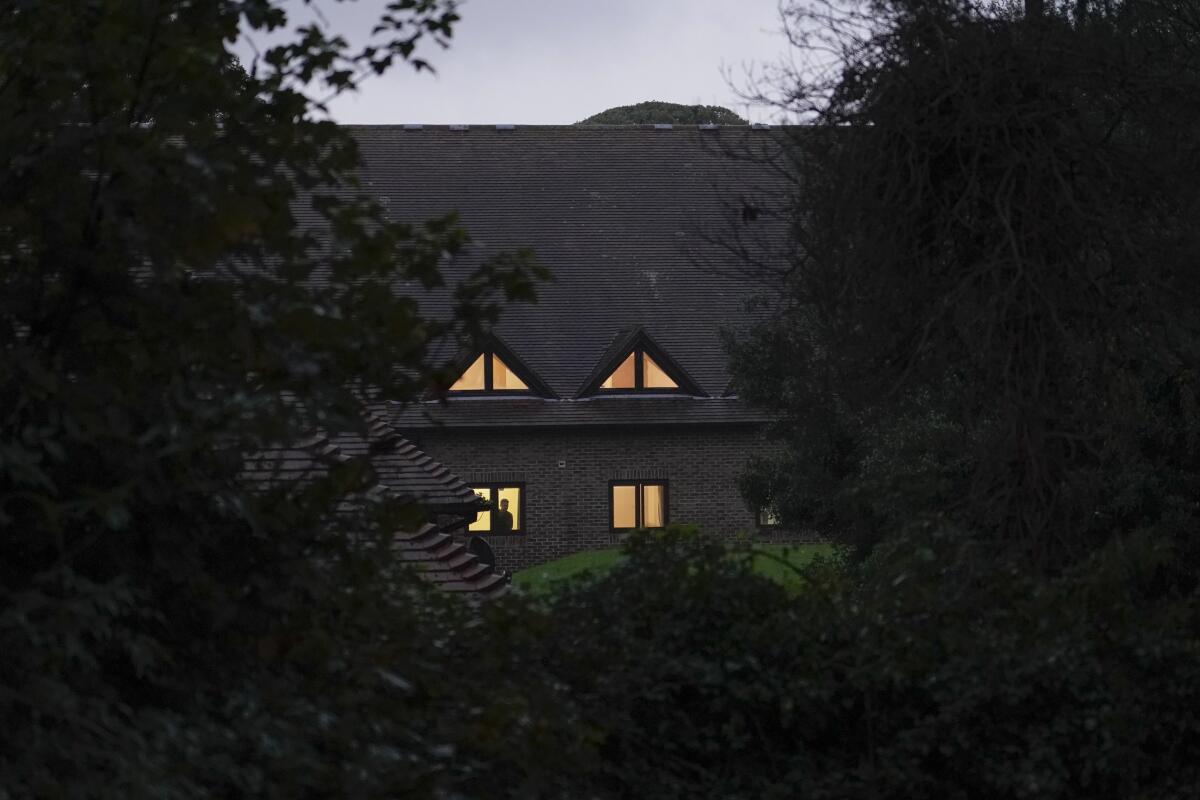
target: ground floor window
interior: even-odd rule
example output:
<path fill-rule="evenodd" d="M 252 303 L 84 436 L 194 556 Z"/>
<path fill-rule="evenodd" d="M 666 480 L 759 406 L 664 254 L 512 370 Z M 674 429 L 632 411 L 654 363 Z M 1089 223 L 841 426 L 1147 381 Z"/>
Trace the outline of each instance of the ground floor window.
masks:
<path fill-rule="evenodd" d="M 663 528 L 667 522 L 667 485 L 665 481 L 613 481 L 610 489 L 611 527 L 615 530 L 628 530 L 636 528 Z"/>
<path fill-rule="evenodd" d="M 773 505 L 759 509 L 757 516 L 757 523 L 760 528 L 778 528 L 781 524 L 781 518 Z"/>
<path fill-rule="evenodd" d="M 524 486 L 509 484 L 481 484 L 472 487 L 474 492 L 491 505 L 491 509 L 479 512 L 473 522 L 469 524 L 468 531 L 474 533 L 508 534 L 524 532 Z"/>

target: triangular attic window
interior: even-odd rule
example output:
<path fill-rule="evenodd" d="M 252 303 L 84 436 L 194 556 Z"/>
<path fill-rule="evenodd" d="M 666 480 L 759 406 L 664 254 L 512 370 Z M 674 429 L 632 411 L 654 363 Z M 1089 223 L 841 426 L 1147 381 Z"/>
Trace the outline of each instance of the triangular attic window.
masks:
<path fill-rule="evenodd" d="M 484 353 L 476 357 L 457 380 L 450 388 L 450 392 L 487 392 L 491 391 L 512 392 L 528 392 L 530 387 L 495 353 Z"/>
<path fill-rule="evenodd" d="M 635 359 L 636 353 L 631 352 L 621 363 L 601 384 L 602 389 L 636 389 L 636 374 Z"/>
<path fill-rule="evenodd" d="M 662 390 L 679 390 L 679 383 L 674 379 L 643 349 L 639 347 L 631 351 L 612 372 L 599 385 L 600 390 L 619 391 Z"/>
<path fill-rule="evenodd" d="M 492 361 L 492 388 L 496 390 L 514 390 L 527 391 L 529 387 L 501 360 L 499 356 L 493 353 L 491 357 Z"/>
<path fill-rule="evenodd" d="M 671 378 L 648 354 L 643 352 L 644 365 L 643 372 L 643 379 L 644 387 L 650 389 L 679 389 L 678 383 Z"/>
<path fill-rule="evenodd" d="M 480 354 L 462 374 L 459 378 L 450 388 L 451 392 L 464 391 L 483 391 L 486 387 L 486 381 L 485 354 Z"/>

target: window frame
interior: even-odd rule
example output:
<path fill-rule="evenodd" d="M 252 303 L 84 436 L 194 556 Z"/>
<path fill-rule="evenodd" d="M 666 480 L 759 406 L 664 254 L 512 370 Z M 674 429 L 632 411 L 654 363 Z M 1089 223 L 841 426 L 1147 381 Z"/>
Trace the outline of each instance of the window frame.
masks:
<path fill-rule="evenodd" d="M 477 352 L 474 357 L 466 361 L 455 384 L 481 356 L 484 361 L 484 387 L 480 389 L 454 389 L 452 384 L 447 390 L 447 395 L 461 397 L 488 395 L 511 396 L 534 396 L 535 392 L 530 380 L 512 366 L 513 359 L 508 357 L 494 348 L 485 348 Z M 509 371 L 526 385 L 526 389 L 494 389 L 494 362 L 497 358 L 501 360 Z"/>
<path fill-rule="evenodd" d="M 627 394 L 631 393 L 646 394 L 680 394 L 685 392 L 682 382 L 671 370 L 664 366 L 664 359 L 651 349 L 639 343 L 624 353 L 623 357 L 615 361 L 615 365 L 611 371 L 605 373 L 597 385 L 596 392 L 600 394 Z M 604 381 L 610 376 L 629 358 L 631 353 L 634 358 L 634 386 L 629 388 L 607 388 L 603 386 Z M 651 358 L 658 367 L 660 371 L 676 384 L 674 388 L 664 387 L 646 387 L 645 382 L 645 368 L 644 361 L 647 357 Z"/>
<path fill-rule="evenodd" d="M 669 481 L 665 478 L 654 479 L 614 479 L 609 481 L 608 491 L 609 499 L 609 528 L 611 533 L 626 533 L 646 527 L 644 523 L 643 498 L 643 487 L 648 485 L 661 486 L 663 502 L 663 525 L 648 530 L 662 530 L 670 524 L 669 511 Z M 631 486 L 635 488 L 635 526 L 630 528 L 619 528 L 614 526 L 615 498 L 614 489 L 619 486 L 627 487 Z"/>
<path fill-rule="evenodd" d="M 494 530 L 478 531 L 471 531 L 470 526 L 474 521 L 468 522 L 464 532 L 470 535 L 505 536 L 526 534 L 525 524 L 527 496 L 526 485 L 524 481 L 502 481 L 498 482 L 469 482 L 468 484 L 473 493 L 484 489 L 491 490 L 494 494 L 496 506 L 487 510 L 489 517 L 489 527 L 494 527 L 494 512 L 499 510 L 498 490 L 503 489 L 517 489 L 519 501 L 512 529 L 503 533 L 499 533 Z"/>

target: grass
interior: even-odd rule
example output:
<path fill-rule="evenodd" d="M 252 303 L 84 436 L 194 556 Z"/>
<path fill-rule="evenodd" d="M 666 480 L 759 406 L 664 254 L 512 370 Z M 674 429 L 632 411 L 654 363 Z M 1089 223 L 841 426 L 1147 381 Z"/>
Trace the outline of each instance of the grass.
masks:
<path fill-rule="evenodd" d="M 800 582 L 800 576 L 786 564 L 801 567 L 819 556 L 828 558 L 834 556 L 834 548 L 828 544 L 805 544 L 791 545 L 766 544 L 753 546 L 754 550 L 770 555 L 754 555 L 753 568 L 755 572 L 789 587 L 797 586 Z M 788 562 L 782 564 L 779 559 Z"/>
<path fill-rule="evenodd" d="M 564 558 L 525 569 L 514 573 L 512 584 L 522 590 L 540 593 L 549 589 L 554 582 L 569 578 L 585 571 L 591 571 L 599 573 L 607 572 L 623 557 L 618 549 L 601 550 L 580 552 Z"/>
<path fill-rule="evenodd" d="M 523 591 L 539 594 L 549 591 L 556 582 L 563 581 L 586 571 L 601 573 L 608 571 L 624 557 L 617 548 L 582 552 L 554 561 L 521 570 L 513 575 L 513 585 Z M 831 556 L 834 548 L 825 544 L 809 544 L 789 545 L 768 544 L 752 546 L 754 550 L 770 555 L 755 555 L 753 565 L 757 573 L 788 586 L 798 584 L 797 574 L 777 559 L 783 559 L 795 566 L 802 566 L 818 556 Z"/>

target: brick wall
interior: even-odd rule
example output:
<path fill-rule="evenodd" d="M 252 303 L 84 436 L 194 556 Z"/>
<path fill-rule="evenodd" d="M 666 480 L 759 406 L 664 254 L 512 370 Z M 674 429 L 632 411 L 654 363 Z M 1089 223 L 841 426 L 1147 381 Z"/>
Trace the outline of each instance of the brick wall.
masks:
<path fill-rule="evenodd" d="M 652 430 L 639 429 L 491 430 L 487 431 L 437 430 L 409 437 L 422 449 L 471 484 L 513 482 L 525 485 L 524 535 L 487 535 L 500 566 L 514 571 L 585 550 L 614 547 L 620 540 L 610 529 L 610 482 L 614 480 L 666 480 L 669 522 L 697 523 L 703 530 L 728 537 L 757 533 L 755 514 L 741 497 L 735 484 L 747 457 L 765 447 L 755 428 L 743 427 L 681 427 Z M 778 540 L 782 534 L 774 531 L 770 538 Z"/>

